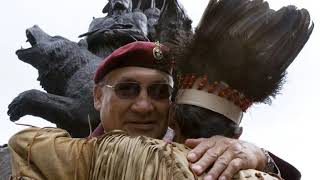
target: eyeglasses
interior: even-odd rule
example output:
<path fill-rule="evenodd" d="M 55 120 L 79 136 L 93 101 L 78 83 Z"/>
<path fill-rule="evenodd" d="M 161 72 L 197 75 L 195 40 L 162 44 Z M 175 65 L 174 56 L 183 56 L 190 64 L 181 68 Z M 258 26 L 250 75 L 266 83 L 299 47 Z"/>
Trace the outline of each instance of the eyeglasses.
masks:
<path fill-rule="evenodd" d="M 122 99 L 133 99 L 139 96 L 139 95 L 141 91 L 142 87 L 139 83 L 135 82 L 121 82 L 112 86 L 112 85 L 105 84 L 104 86 L 111 88 L 112 88 L 117 96 Z M 154 83 L 147 86 L 147 93 L 149 97 L 155 100 L 160 100 L 168 98 L 172 95 L 173 89 L 169 84 L 163 83 Z"/>

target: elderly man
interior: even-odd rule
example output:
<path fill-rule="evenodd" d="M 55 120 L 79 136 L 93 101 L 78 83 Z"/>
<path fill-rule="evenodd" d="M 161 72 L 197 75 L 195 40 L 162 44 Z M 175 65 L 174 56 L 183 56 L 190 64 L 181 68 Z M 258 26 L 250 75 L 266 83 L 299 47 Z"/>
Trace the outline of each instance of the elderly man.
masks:
<path fill-rule="evenodd" d="M 94 90 L 94 105 L 96 109 L 100 111 L 101 121 L 104 133 L 116 129 L 122 130 L 133 136 L 142 135 L 160 139 L 165 133 L 168 123 L 168 112 L 173 87 L 172 72 L 173 63 L 166 47 L 157 43 L 147 42 L 135 42 L 124 46 L 116 50 L 101 63 L 97 71 L 94 79 L 95 83 Z M 9 145 L 11 149 L 13 160 L 13 178 L 24 176 L 36 179 L 41 179 L 51 177 L 55 177 L 62 174 L 67 179 L 80 171 L 66 171 L 62 168 L 67 168 L 67 165 L 63 165 L 66 161 L 70 167 L 74 167 L 72 163 L 80 164 L 81 168 L 86 169 L 90 169 L 90 164 L 87 156 L 90 156 L 90 147 L 95 146 L 96 142 L 95 137 L 88 140 L 72 140 L 72 143 L 68 143 L 71 138 L 66 133 L 54 134 L 58 130 L 39 129 L 33 128 L 21 132 L 11 138 Z M 212 169 L 222 173 L 221 176 L 235 174 L 241 167 L 255 169 L 264 169 L 267 164 L 267 158 L 262 150 L 254 145 L 241 141 L 218 136 L 210 139 L 191 140 L 186 143 L 194 147 L 198 145 L 192 153 L 188 155 L 188 159 L 194 162 L 200 161 L 193 168 L 201 174 L 205 168 L 213 164 Z M 227 163 L 236 158 L 238 163 Z M 97 130 L 95 136 L 103 134 Z M 223 158 L 227 157 L 227 159 L 220 159 L 219 157 L 224 154 Z M 219 163 L 213 163 L 217 158 Z M 201 158 L 202 154 L 205 159 Z"/>

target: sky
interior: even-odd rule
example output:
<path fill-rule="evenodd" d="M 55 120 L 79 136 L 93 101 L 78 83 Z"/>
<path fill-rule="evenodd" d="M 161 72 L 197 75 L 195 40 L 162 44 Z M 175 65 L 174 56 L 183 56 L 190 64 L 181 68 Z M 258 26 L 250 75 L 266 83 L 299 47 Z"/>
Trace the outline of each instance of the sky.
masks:
<path fill-rule="evenodd" d="M 270 7 L 277 9 L 282 6 L 292 4 L 300 8 L 308 9 L 315 24 L 315 29 L 309 41 L 299 55 L 288 69 L 287 78 L 280 95 L 276 97 L 271 105 L 255 105 L 246 113 L 242 123 L 244 130 L 241 139 L 255 144 L 270 151 L 294 165 L 301 171 L 303 180 L 313 179 L 317 176 L 320 147 L 319 134 L 320 121 L 318 109 L 320 100 L 319 70 L 320 60 L 318 52 L 320 45 L 320 32 L 318 26 L 320 22 L 319 3 L 314 0 L 269 0 Z M 6 143 L 13 134 L 26 127 L 18 126 L 11 122 L 6 112 L 10 103 L 18 94 L 30 89 L 37 89 L 42 90 L 37 79 L 37 71 L 31 65 L 21 62 L 14 52 L 22 46 L 26 48 L 31 46 L 26 43 L 25 30 L 33 25 L 37 24 L 46 32 L 51 35 L 60 35 L 78 43 L 78 35 L 86 32 L 93 17 L 100 17 L 104 16 L 101 11 L 108 0 L 85 1 L 81 0 L 57 0 L 53 1 L 45 0 L 11 0 L 2 2 L 0 9 L 1 34 L 0 49 L 0 80 L 1 84 L 0 93 L 0 145 Z M 197 0 L 197 2 L 189 0 L 180 0 L 193 22 L 193 26 L 196 26 L 209 0 Z M 53 125 L 42 119 L 31 116 L 25 116 L 17 122 L 41 127 Z"/>

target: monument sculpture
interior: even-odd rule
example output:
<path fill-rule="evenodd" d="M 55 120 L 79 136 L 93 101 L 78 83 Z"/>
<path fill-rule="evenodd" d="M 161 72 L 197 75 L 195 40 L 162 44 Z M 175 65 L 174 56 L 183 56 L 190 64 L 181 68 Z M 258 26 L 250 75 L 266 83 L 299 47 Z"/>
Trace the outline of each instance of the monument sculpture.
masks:
<path fill-rule="evenodd" d="M 93 91 L 93 75 L 100 61 L 116 49 L 124 45 L 134 41 L 148 41 L 173 42 L 180 45 L 181 37 L 186 37 L 193 32 L 191 26 L 191 21 L 182 7 L 177 0 L 110 0 L 101 12 L 106 13 L 106 17 L 94 18 L 90 24 L 88 31 L 78 36 L 83 39 L 76 43 L 61 36 L 52 36 L 43 31 L 39 26 L 35 25 L 26 31 L 27 40 L 33 47 L 26 49 L 20 49 L 16 51 L 18 58 L 22 61 L 31 65 L 38 70 L 40 84 L 46 92 L 34 89 L 25 91 L 20 94 L 12 101 L 8 107 L 8 113 L 11 121 L 16 121 L 26 115 L 31 115 L 40 117 L 57 125 L 57 127 L 67 130 L 72 137 L 87 137 L 100 122 L 98 113 L 93 106 L 92 89 Z M 10 164 L 8 153 L 8 149 L 5 145 L 0 147 L 0 179 L 7 179 L 10 175 Z M 304 27 L 308 28 L 310 21 L 308 13 L 304 13 L 307 22 Z M 283 69 L 292 62 L 279 65 Z M 266 76 L 269 82 L 276 77 Z M 308 36 L 312 33 L 313 25 L 312 24 Z M 296 56 L 298 51 L 289 55 Z M 278 79 L 281 79 L 284 74 L 280 74 Z M 194 46 L 201 49 L 202 50 L 202 46 Z M 201 68 L 206 66 L 204 63 Z"/>

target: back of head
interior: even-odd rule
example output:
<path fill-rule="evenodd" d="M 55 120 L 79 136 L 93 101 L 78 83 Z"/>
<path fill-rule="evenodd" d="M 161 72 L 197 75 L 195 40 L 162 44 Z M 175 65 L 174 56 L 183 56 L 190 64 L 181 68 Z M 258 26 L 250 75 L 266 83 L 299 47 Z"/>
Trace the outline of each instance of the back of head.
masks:
<path fill-rule="evenodd" d="M 172 108 L 174 115 L 173 119 L 178 123 L 179 128 L 181 132 L 185 138 L 208 138 L 214 135 L 221 135 L 226 137 L 233 138 L 238 137 L 242 130 L 238 125 L 231 121 L 229 119 L 222 115 L 213 111 L 198 106 L 186 104 L 175 104 Z"/>

